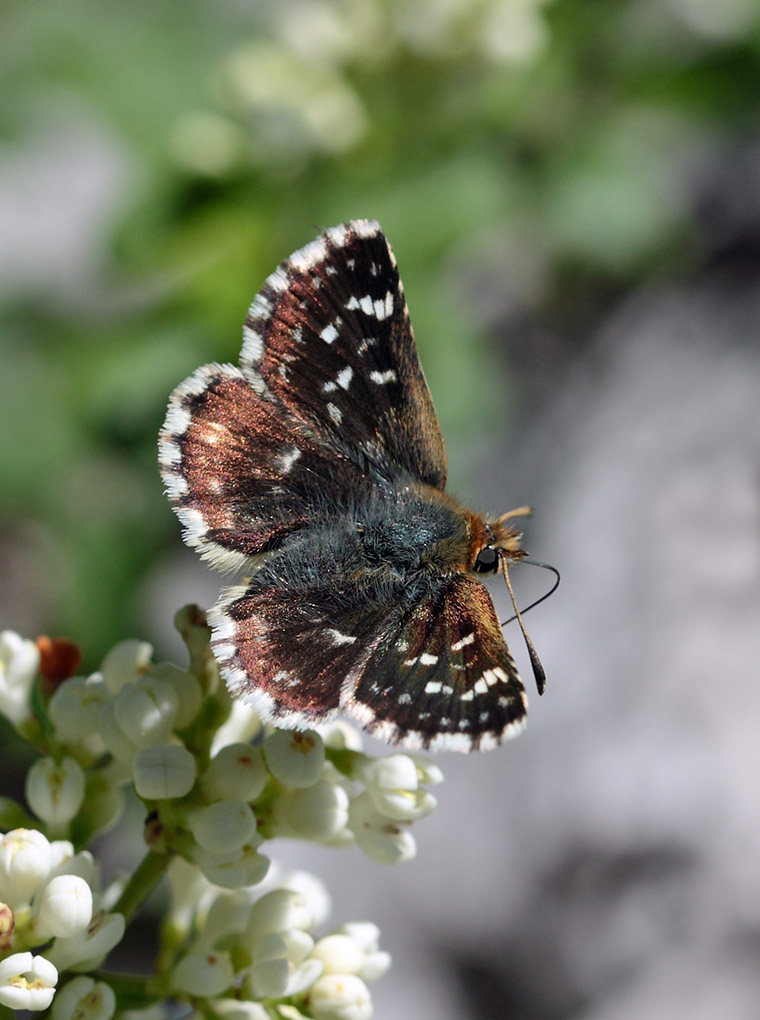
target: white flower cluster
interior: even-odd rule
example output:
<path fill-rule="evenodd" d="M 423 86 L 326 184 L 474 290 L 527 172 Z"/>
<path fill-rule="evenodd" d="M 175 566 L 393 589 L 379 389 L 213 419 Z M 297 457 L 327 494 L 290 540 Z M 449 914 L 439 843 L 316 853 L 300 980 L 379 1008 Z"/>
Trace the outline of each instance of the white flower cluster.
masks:
<path fill-rule="evenodd" d="M 373 1014 L 368 984 L 382 976 L 390 966 L 390 956 L 379 949 L 379 929 L 369 922 L 347 924 L 318 939 L 313 932 L 324 924 L 330 909 L 328 892 L 317 879 L 305 873 L 295 873 L 262 895 L 250 889 L 222 893 L 210 887 L 200 890 L 185 862 L 177 859 L 170 868 L 175 937 L 181 937 L 184 951 L 169 975 L 169 987 L 173 994 L 208 998 L 207 1009 L 228 1018 L 232 1012 L 253 1020 L 268 1017 L 262 1002 L 289 999 L 286 1017 L 313 1017 L 317 1020 L 367 1020 Z"/>
<path fill-rule="evenodd" d="M 51 1006 L 60 970 L 87 970 L 100 966 L 107 953 L 121 940 L 125 926 L 124 917 L 104 910 L 102 897 L 98 894 L 94 860 L 88 851 L 75 852 L 71 843 L 63 840 L 50 842 L 39 830 L 21 828 L 6 833 L 0 840 L 0 945 L 7 954 L 0 962 L 0 1004 L 14 1009 L 41 1010 Z M 44 954 L 36 955 L 31 951 L 45 945 Z"/>
<path fill-rule="evenodd" d="M 189 669 L 152 661 L 152 646 L 132 639 L 115 646 L 94 675 L 55 680 L 53 694 L 34 687 L 41 664 L 37 645 L 7 631 L 0 635 L 0 711 L 41 753 L 26 777 L 26 801 L 37 822 L 19 805 L 0 802 L 0 825 L 12 830 L 0 840 L 0 1005 L 36 1010 L 52 1007 L 55 1020 L 107 1020 L 120 1005 L 113 986 L 88 974 L 121 939 L 127 922 L 166 870 L 172 876 L 173 906 L 167 930 L 174 933 L 160 955 L 162 972 L 127 996 L 148 1005 L 169 996 L 211 1000 L 218 1015 L 267 1016 L 256 1003 L 276 1004 L 282 1016 L 356 1020 L 372 1015 L 368 984 L 386 971 L 391 959 L 378 949 L 379 931 L 369 923 L 349 924 L 321 938 L 315 933 L 327 916 L 327 894 L 314 879 L 301 877 L 263 894 L 256 888 L 267 876 L 271 863 L 260 849 L 272 837 L 290 837 L 341 848 L 353 843 L 372 860 L 387 864 L 408 860 L 417 852 L 410 825 L 431 812 L 436 802 L 428 787 L 441 781 L 440 770 L 421 756 L 396 753 L 375 760 L 362 753 L 359 733 L 341 722 L 317 732 L 265 729 L 251 711 L 231 701 L 210 654 L 205 616 L 189 606 L 176 620 L 190 652 Z M 95 834 L 116 823 L 124 796 L 131 788 L 145 804 L 147 856 L 118 890 L 98 894 L 93 857 L 84 847 Z"/>
<path fill-rule="evenodd" d="M 372 122 L 350 69 L 359 65 L 366 74 L 388 76 L 408 50 L 431 62 L 482 57 L 496 67 L 529 65 L 541 56 L 550 38 L 544 10 L 552 0 L 399 0 L 386 4 L 369 4 L 361 0 L 300 0 L 270 6 L 267 29 L 222 57 L 212 77 L 218 109 L 201 109 L 185 114 L 175 125 L 170 144 L 176 161 L 193 172 L 221 178 L 248 162 L 263 168 L 300 167 L 313 155 L 339 156 L 356 148 L 365 138 Z"/>

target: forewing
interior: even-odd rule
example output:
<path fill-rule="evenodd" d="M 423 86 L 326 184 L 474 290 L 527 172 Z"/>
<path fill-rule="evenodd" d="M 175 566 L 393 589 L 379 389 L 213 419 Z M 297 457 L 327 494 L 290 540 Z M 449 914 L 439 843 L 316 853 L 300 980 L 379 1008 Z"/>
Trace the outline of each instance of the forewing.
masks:
<path fill-rule="evenodd" d="M 528 700 L 503 636 L 489 593 L 481 583 L 466 575 L 455 575 L 400 619 L 375 644 L 363 666 L 355 686 L 344 692 L 342 707 L 369 731 L 389 742 L 412 748 L 467 751 L 488 749 L 519 732 L 524 724 Z"/>
<path fill-rule="evenodd" d="M 383 475 L 392 479 L 401 473 L 443 490 L 447 471 L 445 447 L 433 404 L 418 358 L 402 286 L 392 250 L 376 221 L 357 220 L 331 229 L 283 262 L 265 283 L 252 305 L 245 325 L 241 365 L 248 376 L 257 379 L 315 433 L 330 435 L 349 457 L 366 459 Z"/>
<path fill-rule="evenodd" d="M 261 387 L 256 388 L 240 369 L 227 365 L 207 365 L 174 390 L 159 441 L 159 464 L 170 502 L 183 525 L 185 541 L 221 569 L 240 569 L 250 565 L 251 558 L 278 546 L 285 536 L 308 525 L 316 504 L 323 503 L 326 490 L 333 502 L 343 503 L 369 483 L 339 451 Z"/>

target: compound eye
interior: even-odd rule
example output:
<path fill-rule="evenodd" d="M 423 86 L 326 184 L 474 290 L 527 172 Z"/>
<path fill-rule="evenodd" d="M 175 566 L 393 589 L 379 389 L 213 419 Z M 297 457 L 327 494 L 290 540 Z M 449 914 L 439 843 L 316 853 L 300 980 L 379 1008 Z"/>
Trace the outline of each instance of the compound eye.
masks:
<path fill-rule="evenodd" d="M 495 573 L 498 571 L 499 559 L 499 554 L 497 550 L 491 546 L 487 546 L 480 551 L 473 566 L 474 571 L 480 573 Z"/>

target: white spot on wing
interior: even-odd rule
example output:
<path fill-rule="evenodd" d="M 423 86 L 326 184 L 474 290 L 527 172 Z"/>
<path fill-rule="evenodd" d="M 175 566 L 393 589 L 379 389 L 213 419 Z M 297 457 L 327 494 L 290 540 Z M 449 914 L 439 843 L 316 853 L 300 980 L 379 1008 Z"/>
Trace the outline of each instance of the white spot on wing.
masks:
<path fill-rule="evenodd" d="M 473 631 L 452 644 L 451 649 L 452 652 L 458 652 L 468 645 L 472 644 L 475 640 L 475 635 Z"/>
<path fill-rule="evenodd" d="M 347 366 L 337 375 L 337 383 L 343 390 L 348 390 L 353 374 L 353 370 L 351 366 Z"/>
<path fill-rule="evenodd" d="M 293 447 L 292 449 L 280 455 L 277 461 L 278 466 L 283 474 L 287 474 L 291 470 L 294 463 L 300 458 L 302 454 L 300 449 Z"/>
<path fill-rule="evenodd" d="M 383 372 L 375 371 L 370 372 L 370 380 L 377 384 L 381 385 L 397 381 L 397 377 L 396 373 L 393 369 L 389 369 Z"/>
<path fill-rule="evenodd" d="M 357 641 L 357 636 L 345 634 L 334 628 L 326 628 L 325 633 L 332 641 L 333 645 L 337 646 L 341 645 L 352 644 Z"/>
<path fill-rule="evenodd" d="M 437 681 L 431 681 L 426 684 L 425 689 L 425 693 L 429 694 L 433 694 L 440 693 L 442 688 L 442 683 Z"/>
<path fill-rule="evenodd" d="M 433 665 L 437 663 L 439 658 L 437 655 L 433 655 L 428 653 L 422 653 L 419 658 L 420 664 L 425 665 Z"/>
<path fill-rule="evenodd" d="M 340 424 L 342 421 L 342 413 L 336 405 L 332 403 L 327 403 L 327 409 L 328 413 L 331 418 L 336 424 Z"/>
<path fill-rule="evenodd" d="M 321 331 L 320 336 L 326 343 L 331 344 L 335 341 L 339 334 L 335 324 L 331 323 Z"/>

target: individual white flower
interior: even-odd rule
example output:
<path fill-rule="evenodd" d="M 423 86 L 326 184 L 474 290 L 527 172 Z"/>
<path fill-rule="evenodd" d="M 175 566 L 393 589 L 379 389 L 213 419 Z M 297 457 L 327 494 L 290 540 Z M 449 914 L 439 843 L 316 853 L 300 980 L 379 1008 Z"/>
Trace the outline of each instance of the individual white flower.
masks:
<path fill-rule="evenodd" d="M 316 981 L 309 993 L 308 1000 L 314 1020 L 370 1020 L 373 1012 L 370 994 L 366 984 L 358 977 L 351 974 L 325 974 Z"/>
<path fill-rule="evenodd" d="M 178 710 L 178 698 L 172 685 L 148 675 L 136 682 L 125 684 L 115 696 L 113 702 L 114 718 L 131 744 L 138 748 L 166 743 L 171 736 Z"/>
<path fill-rule="evenodd" d="M 271 1020 L 271 1014 L 260 1003 L 236 999 L 215 999 L 209 1002 L 209 1006 L 214 1015 L 221 1017 L 225 1020 Z"/>
<path fill-rule="evenodd" d="M 200 787 L 205 797 L 210 800 L 221 799 L 235 799 L 248 802 L 255 800 L 263 791 L 267 781 L 267 773 L 261 752 L 245 743 L 233 743 L 225 746 L 218 751 L 201 777 Z"/>
<path fill-rule="evenodd" d="M 171 985 L 173 990 L 191 995 L 204 997 L 220 995 L 232 985 L 235 975 L 229 953 L 210 950 L 204 951 L 192 951 L 178 961 L 172 972 Z"/>
<path fill-rule="evenodd" d="M 56 994 L 53 1002 L 52 1011 L 53 1020 L 110 1020 L 115 1011 L 116 999 L 113 989 L 103 981 L 96 982 L 92 977 L 81 975 L 68 981 Z"/>
<path fill-rule="evenodd" d="M 215 854 L 198 846 L 194 853 L 195 862 L 209 881 L 223 888 L 234 889 L 257 884 L 265 878 L 270 866 L 270 859 L 258 853 L 258 847 L 264 840 L 255 832 L 249 842 L 234 852 L 226 854 Z"/>
<path fill-rule="evenodd" d="M 34 922 L 35 931 L 45 937 L 56 936 L 67 937 L 87 928 L 92 917 L 93 898 L 90 887 L 85 880 L 75 875 L 65 874 L 51 879 L 44 888 L 35 903 L 36 916 Z"/>
<path fill-rule="evenodd" d="M 31 715 L 30 698 L 32 685 L 39 668 L 40 656 L 39 650 L 34 642 L 23 638 L 13 631 L 5 630 L 0 633 L 0 711 L 15 727 Z"/>
<path fill-rule="evenodd" d="M 325 759 L 325 750 L 323 740 L 315 730 L 275 730 L 264 742 L 263 751 L 267 766 L 273 776 L 290 787 L 307 787 L 318 781 Z"/>
<path fill-rule="evenodd" d="M 344 789 L 332 782 L 321 780 L 308 788 L 286 790 L 276 801 L 276 819 L 281 819 L 294 835 L 317 842 L 326 842 L 331 840 L 346 828 L 348 821 L 349 796 Z"/>
<path fill-rule="evenodd" d="M 167 873 L 171 897 L 171 909 L 168 920 L 179 942 L 187 935 L 198 917 L 203 918 L 208 911 L 218 891 L 201 872 L 199 867 L 176 855 L 169 865 Z"/>
<path fill-rule="evenodd" d="M 239 889 L 234 891 L 227 891 L 217 894 L 209 908 L 197 943 L 202 946 L 213 946 L 219 939 L 231 936 L 240 936 L 247 930 L 253 899 L 250 889 Z"/>
<path fill-rule="evenodd" d="M 75 759 L 67 757 L 58 762 L 48 756 L 37 760 L 28 771 L 25 786 L 26 797 L 29 805 L 36 815 L 51 826 L 58 827 L 67 823 L 77 815 L 82 805 L 85 791 L 85 775 L 83 769 Z"/>
<path fill-rule="evenodd" d="M 195 779 L 195 758 L 183 746 L 176 744 L 162 744 L 141 749 L 135 756 L 133 764 L 133 776 L 136 790 L 139 796 L 148 800 L 156 800 L 183 797 L 192 789 Z"/>
<path fill-rule="evenodd" d="M 357 845 L 367 856 L 379 863 L 386 864 L 393 864 L 412 859 L 416 853 L 416 842 L 409 831 L 376 810 L 367 791 L 351 800 L 349 807 L 349 825 L 355 837 Z"/>
<path fill-rule="evenodd" d="M 256 820 L 250 806 L 243 801 L 223 800 L 202 807 L 191 812 L 188 819 L 189 828 L 198 843 L 206 850 L 218 853 L 230 853 L 238 850 L 250 840 L 256 829 Z"/>
<path fill-rule="evenodd" d="M 316 915 L 311 896 L 290 889 L 278 888 L 267 893 L 254 903 L 251 912 L 248 933 L 248 942 L 252 943 L 262 936 L 271 932 L 280 932 L 296 929 L 308 931 L 315 927 Z"/>
<path fill-rule="evenodd" d="M 63 872 L 68 864 L 74 859 L 75 853 L 73 844 L 68 840 L 54 840 L 49 843 L 51 871 L 57 872 Z M 94 862 L 91 854 L 86 851 L 80 852 L 86 855 L 90 862 L 89 866 L 94 868 Z M 88 880 L 83 872 L 81 876 Z M 77 871 L 73 873 L 81 873 Z"/>
<path fill-rule="evenodd" d="M 102 705 L 98 723 L 99 734 L 103 743 L 114 759 L 111 763 L 113 773 L 113 766 L 119 765 L 118 774 L 112 776 L 115 782 L 128 782 L 131 777 L 131 766 L 138 748 L 128 738 L 116 720 L 114 702 L 111 700 Z"/>
<path fill-rule="evenodd" d="M 390 954 L 379 949 L 380 930 L 378 926 L 371 922 L 349 922 L 334 930 L 333 935 L 347 935 L 363 949 L 364 959 L 358 974 L 366 983 L 371 983 L 383 976 L 391 966 L 392 960 Z"/>
<path fill-rule="evenodd" d="M 102 678 L 111 694 L 115 694 L 127 683 L 134 682 L 147 673 L 151 666 L 152 647 L 149 643 L 133 639 L 128 639 L 119 643 L 110 650 L 103 661 L 101 667 Z"/>
<path fill-rule="evenodd" d="M 44 956 L 33 956 L 31 952 L 23 952 L 11 955 L 0 962 L 0 1004 L 15 1010 L 23 1010 L 40 1011 L 48 1008 L 52 1002 L 58 978 L 57 968 Z"/>
<path fill-rule="evenodd" d="M 407 754 L 392 754 L 381 758 L 369 759 L 356 769 L 357 778 L 365 783 L 375 809 L 381 814 L 388 818 L 399 821 L 410 821 L 419 819 L 430 813 L 436 805 L 436 800 L 429 792 L 420 787 L 420 775 L 416 762 Z"/>
<path fill-rule="evenodd" d="M 0 841 L 0 899 L 15 910 L 29 904 L 34 894 L 42 883 L 47 879 L 52 863 L 50 843 L 44 835 L 36 830 L 19 828 L 8 832 Z"/>
<path fill-rule="evenodd" d="M 96 912 L 87 928 L 68 937 L 57 937 L 45 954 L 60 971 L 76 968 L 83 969 L 94 969 L 111 950 L 120 942 L 125 930 L 125 919 L 120 913 L 109 913 L 102 910 Z"/>
<path fill-rule="evenodd" d="M 309 955 L 314 943 L 310 936 L 298 929 L 291 931 L 271 932 L 260 937 L 253 945 L 252 962 L 248 981 L 252 995 L 257 998 L 288 997 L 302 993 L 318 978 L 322 971 L 322 965 L 319 961 L 311 959 Z"/>
<path fill-rule="evenodd" d="M 346 721 L 340 719 L 319 727 L 318 731 L 322 737 L 326 747 L 337 750 L 351 750 L 360 752 L 363 746 L 361 733 Z"/>
<path fill-rule="evenodd" d="M 87 744 L 96 753 L 102 751 L 105 746 L 98 731 L 101 711 L 109 697 L 109 693 L 99 673 L 88 677 L 73 677 L 66 680 L 57 687 L 50 700 L 48 709 L 58 740 L 66 744 Z"/>
<path fill-rule="evenodd" d="M 280 889 L 289 890 L 298 894 L 310 913 L 311 921 L 310 930 L 317 928 L 325 924 L 331 912 L 332 906 L 329 892 L 324 882 L 311 873 L 303 870 L 297 870 L 287 874 L 279 879 L 277 884 Z"/>
<path fill-rule="evenodd" d="M 317 941 L 312 951 L 312 957 L 321 961 L 323 965 L 325 973 L 332 973 L 359 974 L 364 961 L 365 954 L 362 948 L 356 941 L 346 934 L 336 933 L 324 937 Z"/>
<path fill-rule="evenodd" d="M 193 721 L 201 705 L 203 698 L 203 692 L 197 679 L 190 673 L 169 662 L 162 662 L 153 666 L 148 675 L 150 679 L 167 684 L 173 689 L 177 698 L 177 710 L 175 725 L 176 729 L 183 729 Z"/>
<path fill-rule="evenodd" d="M 75 875 L 81 878 L 92 887 L 96 884 L 97 877 L 97 868 L 92 854 L 85 850 L 75 854 L 71 843 L 67 841 L 55 841 L 50 844 L 52 869 L 49 879 L 59 875 Z"/>

